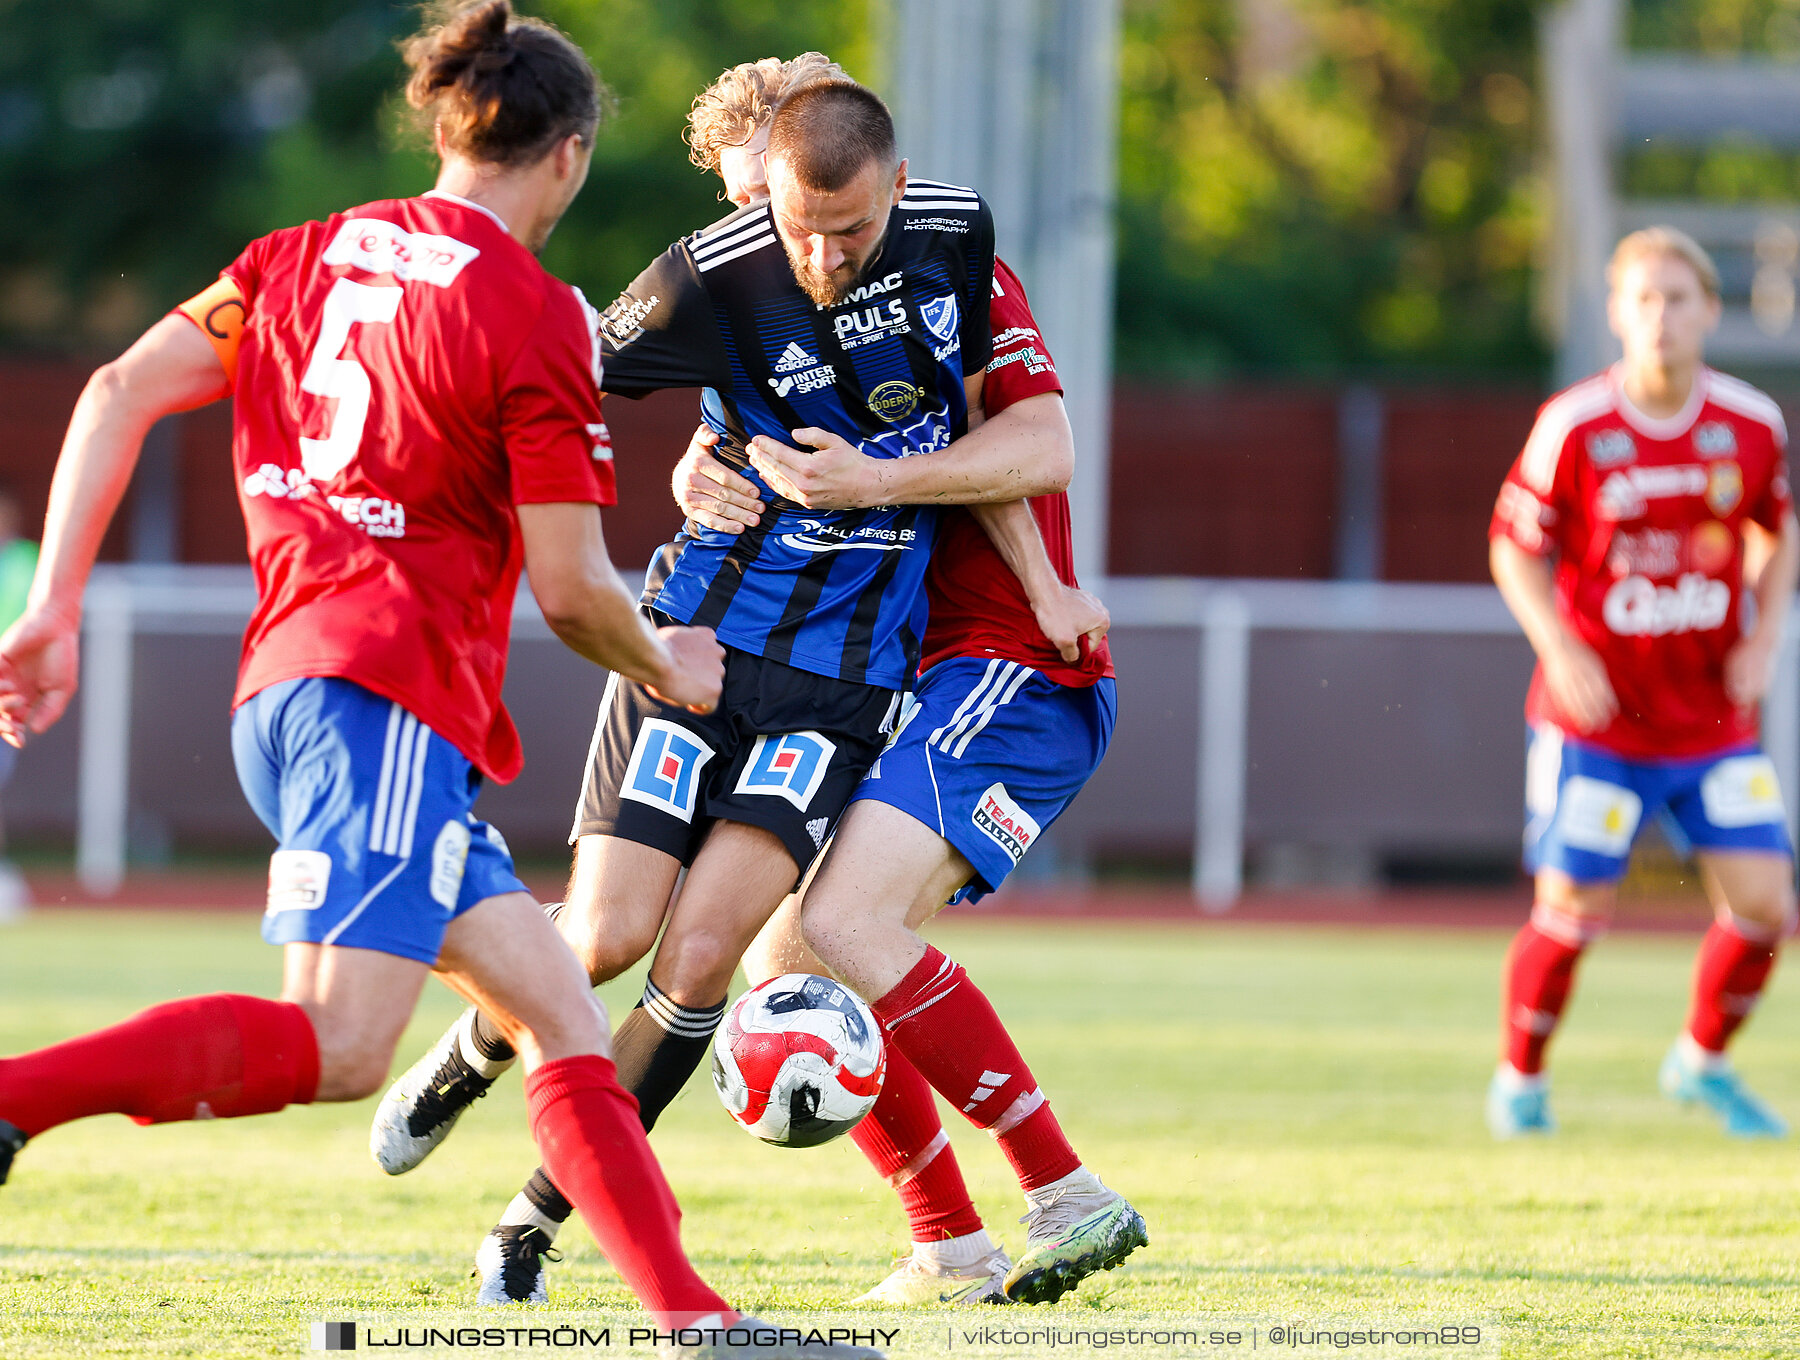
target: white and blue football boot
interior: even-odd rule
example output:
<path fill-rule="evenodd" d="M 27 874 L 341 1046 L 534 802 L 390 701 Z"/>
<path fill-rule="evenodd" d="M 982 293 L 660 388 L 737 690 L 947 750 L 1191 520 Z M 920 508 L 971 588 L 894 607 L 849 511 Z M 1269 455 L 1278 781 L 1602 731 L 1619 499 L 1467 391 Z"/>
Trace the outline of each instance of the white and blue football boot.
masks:
<path fill-rule="evenodd" d="M 1503 1063 L 1496 1071 L 1487 1092 L 1485 1112 L 1487 1125 L 1495 1139 L 1506 1140 L 1530 1136 L 1544 1136 L 1556 1132 L 1557 1124 L 1549 1108 L 1547 1079 L 1541 1075 L 1531 1076 L 1520 1073 Z"/>
<path fill-rule="evenodd" d="M 1683 1035 L 1668 1052 L 1659 1071 L 1659 1087 L 1664 1095 L 1681 1104 L 1701 1104 L 1719 1117 L 1728 1135 L 1744 1139 L 1781 1138 L 1788 1133 L 1788 1123 L 1743 1084 L 1742 1078 L 1721 1054 L 1708 1061 Z"/>

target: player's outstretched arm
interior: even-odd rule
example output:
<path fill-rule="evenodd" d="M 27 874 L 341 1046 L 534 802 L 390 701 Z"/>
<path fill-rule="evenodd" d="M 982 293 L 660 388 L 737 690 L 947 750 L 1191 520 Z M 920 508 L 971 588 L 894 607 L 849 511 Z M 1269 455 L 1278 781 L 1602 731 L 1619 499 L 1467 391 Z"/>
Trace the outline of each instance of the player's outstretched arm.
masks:
<path fill-rule="evenodd" d="M 710 712 L 718 703 L 723 678 L 723 652 L 710 629 L 678 627 L 654 629 L 638 614 L 635 600 L 614 569 L 606 550 L 599 509 L 591 503 L 522 504 L 517 507 L 530 583 L 547 623 L 566 645 L 592 662 L 649 686 L 659 697 L 697 713 Z"/>
<path fill-rule="evenodd" d="M 759 435 L 750 442 L 751 462 L 777 492 L 811 509 L 846 509 L 905 504 L 979 504 L 1015 500 L 1062 491 L 1068 486 L 1074 467 L 1073 439 L 1060 393 L 1043 393 L 1014 402 L 938 452 L 899 459 L 874 459 L 833 433 L 809 428 L 792 431 L 799 449 Z"/>
<path fill-rule="evenodd" d="M 1548 559 L 1526 551 L 1507 537 L 1497 537 L 1490 543 L 1490 569 L 1500 592 L 1531 644 L 1543 668 L 1545 681 L 1559 706 L 1584 732 L 1604 729 L 1618 712 L 1618 701 L 1600 656 L 1566 627 L 1555 609 L 1553 570 Z"/>
<path fill-rule="evenodd" d="M 1075 662 L 1081 658 L 1081 643 L 1085 639 L 1090 650 L 1098 646 L 1110 627 L 1110 614 L 1098 598 L 1085 590 L 1062 583 L 1049 559 L 1034 515 L 1025 501 L 1017 500 L 999 504 L 979 504 L 968 507 L 1023 587 L 1041 630 L 1066 661 Z"/>
<path fill-rule="evenodd" d="M 1784 516 L 1778 534 L 1771 534 L 1753 521 L 1745 525 L 1745 579 L 1757 601 L 1756 625 L 1735 644 L 1725 658 L 1724 681 L 1728 697 L 1736 704 L 1747 707 L 1763 699 L 1771 679 L 1782 632 L 1800 582 L 1800 524 L 1791 510 Z"/>
<path fill-rule="evenodd" d="M 158 322 L 119 358 L 95 371 L 77 402 L 56 467 L 48 505 L 42 547 L 26 611 L 0 639 L 0 738 L 22 746 L 26 732 L 44 731 L 61 716 L 76 688 L 82 595 L 106 529 L 129 481 L 144 438 L 153 424 L 166 415 L 200 406 L 228 394 L 229 384 L 224 366 L 212 343 L 186 318 L 172 315 Z"/>

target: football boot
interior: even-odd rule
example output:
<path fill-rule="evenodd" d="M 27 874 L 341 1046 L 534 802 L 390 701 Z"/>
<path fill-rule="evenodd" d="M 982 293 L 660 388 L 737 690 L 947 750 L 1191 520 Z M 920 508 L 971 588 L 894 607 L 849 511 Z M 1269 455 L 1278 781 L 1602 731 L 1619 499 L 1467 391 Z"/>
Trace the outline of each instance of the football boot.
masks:
<path fill-rule="evenodd" d="M 1137 1248 L 1148 1244 L 1147 1228 L 1141 1215 L 1118 1193 L 1105 1187 L 1094 1174 L 1083 1169 L 1040 1191 L 1027 1192 L 1028 1212 L 1020 1221 L 1027 1226 L 1027 1247 L 1006 1277 L 1003 1288 L 1008 1300 L 1033 1304 L 1054 1302 L 1082 1279 L 1101 1270 L 1112 1270 Z"/>
<path fill-rule="evenodd" d="M 1486 1122 L 1492 1135 L 1499 1140 L 1554 1133 L 1558 1127 L 1549 1107 L 1547 1082 L 1541 1079 L 1521 1084 L 1518 1074 L 1498 1070 L 1488 1088 L 1485 1107 Z"/>
<path fill-rule="evenodd" d="M 1004 1251 L 997 1249 L 969 1266 L 951 1266 L 922 1255 L 916 1250 L 897 1263 L 891 1274 L 869 1291 L 854 1299 L 852 1303 L 899 1307 L 944 1304 L 1010 1303 L 1003 1286 L 1013 1264 Z"/>
<path fill-rule="evenodd" d="M 544 1260 L 557 1261 L 562 1257 L 554 1249 L 550 1238 L 538 1226 L 502 1224 L 492 1229 L 483 1240 L 476 1254 L 474 1275 L 480 1280 L 477 1302 L 483 1306 L 502 1306 L 513 1303 L 547 1303 L 547 1284 Z"/>
<path fill-rule="evenodd" d="M 1684 1054 L 1682 1042 L 1678 1041 L 1666 1056 L 1659 1071 L 1659 1086 L 1663 1094 L 1678 1103 L 1703 1105 L 1720 1118 L 1727 1135 L 1748 1139 L 1784 1137 L 1788 1131 L 1788 1123 L 1761 1099 L 1749 1091 L 1734 1068 L 1724 1061 L 1714 1065 L 1696 1065 Z"/>
<path fill-rule="evenodd" d="M 370 1154 L 388 1175 L 400 1175 L 415 1168 L 447 1137 L 457 1120 L 476 1100 L 482 1098 L 509 1063 L 489 1063 L 490 1076 L 477 1071 L 466 1058 L 465 1036 L 477 1013 L 472 1007 L 441 1037 L 434 1047 L 391 1085 L 378 1106 L 370 1131 Z"/>

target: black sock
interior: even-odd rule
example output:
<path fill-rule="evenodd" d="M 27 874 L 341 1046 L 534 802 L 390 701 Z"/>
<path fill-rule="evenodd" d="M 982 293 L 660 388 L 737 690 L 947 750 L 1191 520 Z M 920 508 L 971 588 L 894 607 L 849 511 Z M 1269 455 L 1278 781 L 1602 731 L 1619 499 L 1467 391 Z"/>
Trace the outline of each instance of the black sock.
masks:
<path fill-rule="evenodd" d="M 638 1099 L 643 1126 L 647 1133 L 705 1057 L 713 1034 L 724 1015 L 725 1000 L 705 1009 L 688 1008 L 672 1001 L 652 982 L 647 980 L 643 999 L 616 1029 L 613 1039 L 614 1059 L 621 1085 Z"/>
<path fill-rule="evenodd" d="M 491 1019 L 484 1013 L 478 1013 L 470 1032 L 476 1050 L 484 1057 L 492 1061 L 507 1061 L 517 1056 L 516 1051 Z M 553 924 L 563 911 L 567 903 L 559 902 L 544 905 L 543 910 Z"/>
<path fill-rule="evenodd" d="M 641 1120 L 647 1133 L 702 1059 L 725 1010 L 724 1000 L 706 1011 L 683 1007 L 671 1000 L 649 981 L 643 998 L 613 1035 L 614 1059 L 621 1085 L 639 1100 Z M 520 1194 L 530 1210 L 516 1215 L 511 1209 L 502 1222 L 533 1221 L 532 1211 L 556 1224 L 565 1223 L 574 1210 L 540 1166 Z M 665 1028 L 665 1022 L 679 1029 Z"/>

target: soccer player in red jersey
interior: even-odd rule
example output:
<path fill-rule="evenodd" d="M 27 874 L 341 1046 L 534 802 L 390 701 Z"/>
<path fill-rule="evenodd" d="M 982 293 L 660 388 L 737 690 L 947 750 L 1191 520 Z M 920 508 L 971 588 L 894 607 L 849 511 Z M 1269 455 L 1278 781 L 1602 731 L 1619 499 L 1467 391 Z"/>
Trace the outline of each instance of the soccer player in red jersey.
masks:
<path fill-rule="evenodd" d="M 789 971 L 832 971 L 870 1002 L 888 1037 L 888 1071 L 881 1098 L 851 1136 L 897 1192 L 908 1215 L 914 1249 L 894 1273 L 858 1301 L 881 1303 L 1053 1301 L 1089 1273 L 1114 1266 L 1147 1238 L 1141 1216 L 1079 1163 L 1017 1048 L 985 998 L 960 968 L 915 932 L 947 902 L 977 899 L 997 886 L 1096 768 L 1110 735 L 1115 702 L 1103 607 L 1075 581 L 1067 495 L 1060 490 L 1023 501 L 946 511 L 926 582 L 931 609 L 918 689 L 897 733 L 858 791 L 803 901 L 785 903 L 744 961 L 753 983 Z M 989 419 L 1007 410 L 1045 420 L 984 446 L 974 437 L 943 452 L 884 464 L 819 431 L 795 431 L 806 452 L 757 439 L 752 460 L 773 489 L 809 508 L 831 509 L 919 501 L 949 505 L 991 497 L 988 452 L 1031 466 L 1072 457 L 1057 375 L 1016 275 L 997 262 L 989 317 L 994 343 L 981 400 Z M 931 1097 L 934 1087 L 997 1140 L 1019 1178 L 1028 1202 L 1027 1250 L 1016 1265 L 991 1241 L 975 1211 Z M 678 498 L 689 513 L 728 530 L 753 525 L 763 508 L 755 487 L 704 453 L 704 432 L 677 475 Z M 747 202 L 764 189 L 757 172 L 767 125 L 749 115 L 749 139 L 710 149 L 733 201 Z M 795 61 L 800 78 L 815 78 L 808 56 Z"/>
<path fill-rule="evenodd" d="M 443 170 L 425 197 L 373 203 L 254 241 L 213 287 L 157 325 L 91 381 L 76 409 L 51 492 L 42 563 L 26 615 L 0 639 L 0 730 L 14 745 L 58 719 L 74 689 L 83 584 L 150 424 L 234 392 L 234 457 L 260 598 L 245 641 L 232 735 L 240 778 L 256 811 L 277 837 L 263 934 L 285 948 L 283 1000 L 215 994 L 158 1006 L 109 1029 L 0 1062 L 0 1180 L 27 1139 L 74 1119 L 116 1111 L 144 1123 L 271 1113 L 289 1104 L 359 1099 L 379 1088 L 428 971 L 494 1015 L 525 1058 L 532 1129 L 543 1155 L 614 1265 L 684 1355 L 792 1356 L 794 1343 L 738 1314 L 692 1270 L 679 1242 L 679 1213 L 609 1056 L 608 1022 L 576 960 L 516 877 L 502 838 L 470 811 L 482 778 L 511 779 L 522 764 L 516 733 L 499 700 L 513 603 L 522 564 L 551 626 L 573 650 L 701 713 L 720 696 L 722 651 L 707 629 L 648 627 L 607 560 L 598 507 L 614 499 L 598 402 L 592 316 L 575 291 L 546 274 L 534 257 L 586 178 L 600 108 L 595 78 L 580 50 L 547 24 L 514 17 L 506 0 L 483 0 L 410 42 L 408 100 L 432 119 Z M 860 1347 L 803 1353 L 872 1356 Z"/>
<path fill-rule="evenodd" d="M 1780 1137 L 1786 1122 L 1744 1087 L 1724 1050 L 1757 1002 L 1795 915 L 1792 850 L 1774 768 L 1759 746 L 1757 715 L 1800 573 L 1800 541 L 1788 483 L 1784 419 L 1772 399 L 1703 364 L 1704 340 L 1720 319 L 1718 275 L 1706 253 L 1683 233 L 1661 226 L 1633 233 L 1619 244 L 1609 269 L 1611 326 L 1623 343 L 1624 361 L 1550 399 L 1502 488 L 1490 529 L 1492 574 L 1539 658 L 1529 697 L 1526 858 L 1537 879 L 1533 915 L 1514 940 L 1503 975 L 1502 1055 L 1486 1104 L 1496 1137 L 1552 1132 L 1543 1053 L 1567 1002 L 1579 956 L 1608 926 L 1631 846 L 1646 817 L 1660 812 L 1676 843 L 1693 850 L 1716 916 L 1697 956 L 1689 1021 L 1660 1068 L 1660 1088 L 1674 1100 L 1708 1106 L 1737 1137 Z M 1747 627 L 1739 598 L 1747 585 L 1756 609 Z"/>

